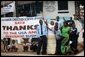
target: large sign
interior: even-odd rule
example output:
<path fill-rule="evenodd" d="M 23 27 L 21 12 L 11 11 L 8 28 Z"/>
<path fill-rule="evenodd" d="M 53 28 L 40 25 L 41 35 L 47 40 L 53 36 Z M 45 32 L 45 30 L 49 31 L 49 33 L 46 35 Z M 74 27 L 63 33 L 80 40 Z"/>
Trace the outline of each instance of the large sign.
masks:
<path fill-rule="evenodd" d="M 15 1 L 14 1 L 8 5 L 3 7 L 2 9 L 1 7 L 1 15 L 6 14 L 12 12 L 16 11 L 15 10 Z"/>
<path fill-rule="evenodd" d="M 6 18 L 1 18 L 1 38 L 36 38 L 37 37 L 36 34 L 36 28 L 39 24 L 39 21 L 40 17 L 36 18 L 37 17 L 4 17 Z"/>

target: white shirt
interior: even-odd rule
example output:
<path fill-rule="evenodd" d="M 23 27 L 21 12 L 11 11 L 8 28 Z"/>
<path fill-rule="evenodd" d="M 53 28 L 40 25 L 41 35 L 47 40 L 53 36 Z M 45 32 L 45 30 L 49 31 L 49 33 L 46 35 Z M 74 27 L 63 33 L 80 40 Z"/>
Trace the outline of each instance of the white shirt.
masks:
<path fill-rule="evenodd" d="M 54 25 L 48 24 L 48 26 L 51 30 L 48 29 L 48 35 L 54 35 Z M 52 31 L 51 31 L 52 30 Z"/>

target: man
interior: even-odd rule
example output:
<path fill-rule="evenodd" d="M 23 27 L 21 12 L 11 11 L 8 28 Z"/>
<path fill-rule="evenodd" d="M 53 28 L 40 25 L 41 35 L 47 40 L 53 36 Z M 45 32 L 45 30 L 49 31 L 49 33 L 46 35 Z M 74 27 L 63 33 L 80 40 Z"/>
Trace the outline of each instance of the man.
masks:
<path fill-rule="evenodd" d="M 59 28 L 63 26 L 64 19 L 60 19 L 60 17 L 58 15 L 56 19 L 58 24 L 58 29 L 61 29 Z"/>
<path fill-rule="evenodd" d="M 23 46 L 24 52 L 27 51 L 28 51 L 28 44 L 25 42 Z"/>
<path fill-rule="evenodd" d="M 38 41 L 38 46 L 37 53 L 39 56 L 41 49 L 42 46 L 42 54 L 46 54 L 47 44 L 47 35 L 46 37 L 47 33 L 47 28 L 43 21 L 40 19 L 39 22 L 39 26 L 37 26 L 37 37 L 39 38 Z"/>
<path fill-rule="evenodd" d="M 77 52 L 78 52 L 77 46 L 78 40 L 78 34 L 79 36 L 77 29 L 75 25 L 75 23 L 73 23 L 72 26 L 70 34 L 70 40 L 73 42 L 70 44 L 72 51 Z"/>
<path fill-rule="evenodd" d="M 74 21 L 74 19 L 73 21 L 71 16 L 70 19 L 70 20 L 65 21 L 69 24 L 67 25 L 71 27 L 73 25 Z"/>
<path fill-rule="evenodd" d="M 61 53 L 61 48 L 60 50 L 61 46 L 61 39 L 60 34 L 61 36 L 60 29 L 57 28 L 59 27 L 57 21 L 55 25 L 55 26 L 55 30 L 56 34 L 55 32 L 56 40 L 56 53 L 54 54 L 60 55 Z"/>

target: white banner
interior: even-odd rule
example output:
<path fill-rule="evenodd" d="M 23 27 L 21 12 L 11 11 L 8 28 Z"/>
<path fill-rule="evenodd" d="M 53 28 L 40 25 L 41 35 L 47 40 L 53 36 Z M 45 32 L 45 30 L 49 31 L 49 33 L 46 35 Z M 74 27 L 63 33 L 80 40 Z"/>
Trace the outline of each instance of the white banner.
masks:
<path fill-rule="evenodd" d="M 2 40 L 4 38 L 36 38 L 37 37 L 36 34 L 36 28 L 38 24 L 39 26 L 39 16 L 38 19 L 34 17 L 7 17 L 5 18 L 1 18 L 1 36 Z"/>
<path fill-rule="evenodd" d="M 15 10 L 15 1 L 13 1 L 13 2 L 6 6 L 2 8 L 1 9 L 1 15 L 6 14 L 10 12 L 14 12 Z"/>

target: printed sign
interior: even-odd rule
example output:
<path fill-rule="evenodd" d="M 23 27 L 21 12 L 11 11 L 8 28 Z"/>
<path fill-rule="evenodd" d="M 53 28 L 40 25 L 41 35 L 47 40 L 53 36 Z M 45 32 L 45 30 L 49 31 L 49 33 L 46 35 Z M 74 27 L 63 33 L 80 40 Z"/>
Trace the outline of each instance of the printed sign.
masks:
<path fill-rule="evenodd" d="M 1 38 L 36 38 L 37 37 L 36 34 L 36 29 L 39 24 L 39 21 L 40 17 L 36 18 L 38 17 L 4 17 L 6 18 L 1 18 Z"/>

